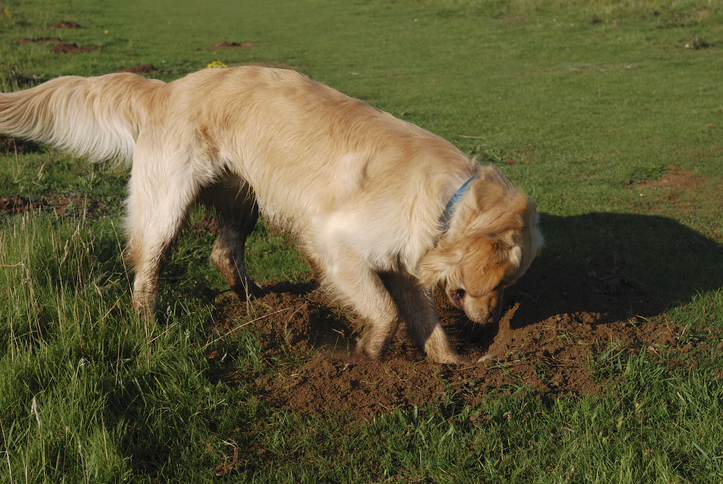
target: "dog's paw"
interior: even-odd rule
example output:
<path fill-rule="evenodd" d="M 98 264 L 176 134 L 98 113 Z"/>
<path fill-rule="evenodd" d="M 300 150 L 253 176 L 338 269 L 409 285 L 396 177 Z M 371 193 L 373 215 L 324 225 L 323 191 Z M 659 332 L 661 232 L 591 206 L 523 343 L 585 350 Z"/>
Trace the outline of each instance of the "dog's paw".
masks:
<path fill-rule="evenodd" d="M 241 283 L 236 284 L 231 288 L 236 295 L 243 301 L 249 300 L 251 297 L 258 298 L 264 296 L 266 291 L 257 285 L 249 278 L 245 281 Z"/>
<path fill-rule="evenodd" d="M 368 360 L 379 360 L 386 348 L 386 345 L 372 344 L 371 339 L 368 333 L 364 336 L 363 336 L 357 340 L 354 355 L 358 358 Z"/>
<path fill-rule="evenodd" d="M 448 353 L 450 354 L 438 355 L 434 356 L 430 355 L 427 355 L 428 360 L 435 363 L 440 364 L 454 365 L 461 366 L 467 366 L 473 364 L 472 361 L 459 355 L 455 353 Z"/>
<path fill-rule="evenodd" d="M 476 360 L 476 364 L 484 363 L 489 361 L 493 361 L 496 357 L 494 354 L 488 353 Z"/>

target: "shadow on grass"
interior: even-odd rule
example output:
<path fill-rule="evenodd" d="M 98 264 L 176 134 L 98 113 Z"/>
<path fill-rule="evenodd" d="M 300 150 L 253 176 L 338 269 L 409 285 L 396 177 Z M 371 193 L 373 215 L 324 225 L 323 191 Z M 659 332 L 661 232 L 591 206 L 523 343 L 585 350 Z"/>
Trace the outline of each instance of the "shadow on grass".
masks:
<path fill-rule="evenodd" d="M 591 213 L 577 216 L 563 217 L 543 214 L 540 219 L 546 239 L 546 246 L 541 259 L 529 270 L 536 284 L 564 283 L 558 290 L 560 298 L 574 299 L 583 286 L 599 294 L 628 294 L 631 311 L 637 314 L 659 312 L 689 301 L 698 294 L 717 290 L 723 287 L 723 245 L 670 218 L 648 215 L 605 213 Z M 604 307 L 577 308 L 578 304 L 572 300 L 568 308 L 604 313 Z M 570 268 L 571 280 L 559 280 L 561 267 Z M 534 275 L 538 271 L 548 271 L 548 274 Z"/>

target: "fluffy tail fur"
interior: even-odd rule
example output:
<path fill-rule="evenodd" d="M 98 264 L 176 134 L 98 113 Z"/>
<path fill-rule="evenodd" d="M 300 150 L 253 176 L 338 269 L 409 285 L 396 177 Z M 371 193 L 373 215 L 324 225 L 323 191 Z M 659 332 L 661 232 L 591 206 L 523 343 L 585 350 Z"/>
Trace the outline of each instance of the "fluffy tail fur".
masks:
<path fill-rule="evenodd" d="M 89 78 L 71 76 L 54 79 L 34 88 L 17 92 L 0 94 L 0 132 L 13 136 L 45 143 L 97 161 L 114 158 L 130 161 L 138 134 L 149 114 L 156 94 L 165 83 L 126 73 Z"/>

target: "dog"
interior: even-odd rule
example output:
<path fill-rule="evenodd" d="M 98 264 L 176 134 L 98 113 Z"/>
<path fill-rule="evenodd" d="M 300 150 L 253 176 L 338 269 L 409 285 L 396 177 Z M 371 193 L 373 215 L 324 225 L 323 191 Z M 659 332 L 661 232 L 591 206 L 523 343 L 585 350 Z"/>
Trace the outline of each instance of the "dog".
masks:
<path fill-rule="evenodd" d="M 146 321 L 154 318 L 162 265 L 195 202 L 215 208 L 221 227 L 210 257 L 233 290 L 243 297 L 259 290 L 244 268 L 244 243 L 260 214 L 270 223 L 294 234 L 323 286 L 367 323 L 356 347 L 357 353 L 376 360 L 383 354 L 400 324 L 405 323 L 414 341 L 430 359 L 442 363 L 463 363 L 441 327 L 431 296 L 434 286 L 443 287 L 450 301 L 476 323 L 498 319 L 504 290 L 525 272 L 543 244 L 534 204 L 496 168 L 479 165 L 442 138 L 291 70 L 251 67 L 207 69 L 168 83 L 124 72 L 89 78 L 73 76 L 61 77 L 24 91 L 0 94 L 0 132 L 45 143 L 97 161 L 116 158 L 132 162 L 127 203 L 127 254 L 134 272 L 133 305 Z"/>

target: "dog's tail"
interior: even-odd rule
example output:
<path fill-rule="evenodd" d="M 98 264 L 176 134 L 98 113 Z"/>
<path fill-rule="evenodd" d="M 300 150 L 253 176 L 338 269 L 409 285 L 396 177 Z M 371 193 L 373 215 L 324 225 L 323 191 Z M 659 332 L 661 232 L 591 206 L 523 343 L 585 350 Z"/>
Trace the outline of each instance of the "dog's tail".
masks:
<path fill-rule="evenodd" d="M 99 77 L 87 78 L 72 76 L 58 78 L 27 90 L 11 93 L 0 93 L 0 132 L 13 136 L 34 140 L 87 157 L 94 161 L 116 158 L 130 161 L 139 132 L 149 115 L 158 92 L 165 83 L 157 80 L 150 80 L 130 73 L 118 73 Z"/>

